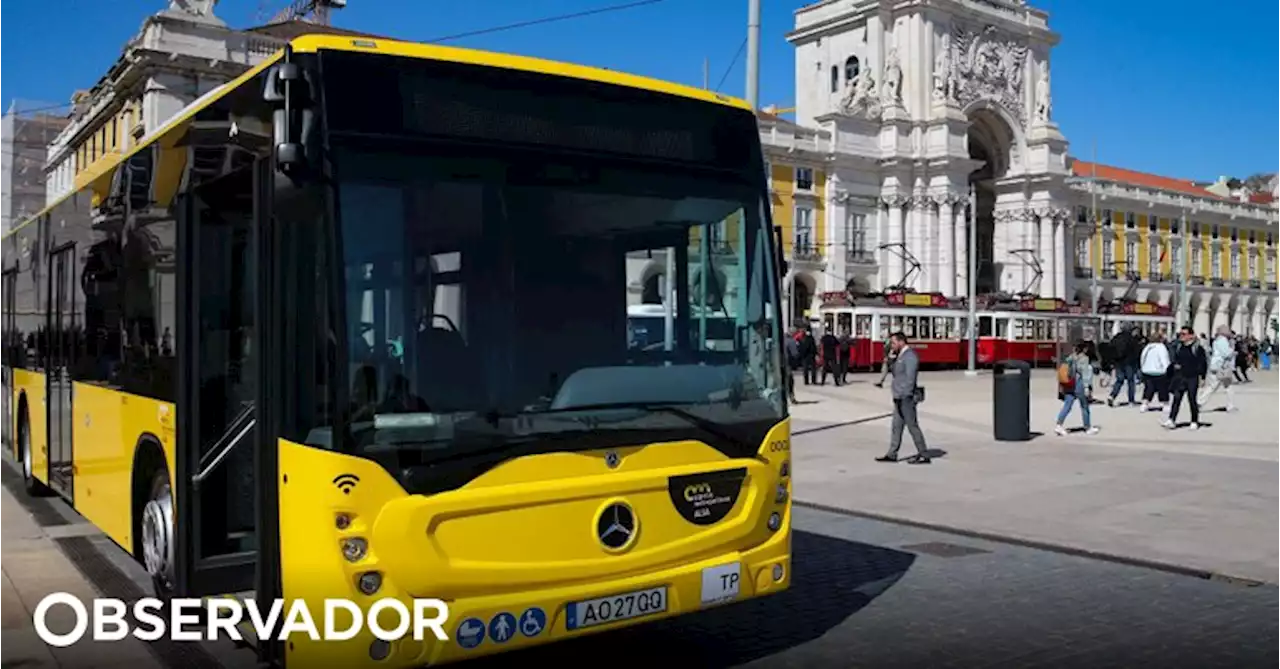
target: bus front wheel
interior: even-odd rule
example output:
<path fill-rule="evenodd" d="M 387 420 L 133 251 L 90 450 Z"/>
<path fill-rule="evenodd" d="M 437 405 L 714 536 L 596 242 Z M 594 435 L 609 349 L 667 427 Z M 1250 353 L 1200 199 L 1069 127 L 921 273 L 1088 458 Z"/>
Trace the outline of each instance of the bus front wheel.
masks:
<path fill-rule="evenodd" d="M 44 484 L 33 476 L 33 462 L 31 450 L 31 442 L 29 422 L 25 405 L 20 413 L 20 417 L 18 425 L 18 436 L 24 481 L 24 488 L 28 495 L 36 497 L 48 496 L 52 491 Z"/>
<path fill-rule="evenodd" d="M 141 540 L 144 566 L 151 577 L 157 597 L 164 599 L 172 595 L 175 583 L 174 562 L 174 530 L 172 492 L 167 471 L 163 467 L 154 473 L 149 488 L 149 493 L 141 517 Z"/>

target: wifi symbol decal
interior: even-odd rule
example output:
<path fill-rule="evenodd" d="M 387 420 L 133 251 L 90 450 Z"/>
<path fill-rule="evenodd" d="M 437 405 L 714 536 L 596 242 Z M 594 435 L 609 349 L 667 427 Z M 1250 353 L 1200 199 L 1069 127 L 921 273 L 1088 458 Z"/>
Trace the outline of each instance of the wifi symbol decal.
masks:
<path fill-rule="evenodd" d="M 350 490 L 354 488 L 359 481 L 359 477 L 353 474 L 341 474 L 333 479 L 333 483 L 345 494 L 349 494 Z"/>

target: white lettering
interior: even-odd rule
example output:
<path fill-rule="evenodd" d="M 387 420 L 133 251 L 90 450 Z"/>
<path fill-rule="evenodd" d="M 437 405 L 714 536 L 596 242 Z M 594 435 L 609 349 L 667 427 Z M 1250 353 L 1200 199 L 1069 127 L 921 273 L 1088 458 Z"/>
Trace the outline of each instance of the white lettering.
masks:
<path fill-rule="evenodd" d="M 209 601 L 208 640 L 218 640 L 220 637 L 218 633 L 219 629 L 227 633 L 227 637 L 235 641 L 240 641 L 242 638 L 237 627 L 243 616 L 243 609 L 239 601 L 228 599 L 214 599 Z M 231 615 L 227 617 L 219 616 L 220 612 L 227 612 Z"/>
<path fill-rule="evenodd" d="M 143 641 L 157 641 L 165 636 L 165 621 L 158 613 L 163 609 L 163 603 L 157 598 L 143 598 L 134 603 L 134 619 L 141 625 L 133 630 L 133 637 Z M 144 623 L 150 627 L 141 627 Z"/>
<path fill-rule="evenodd" d="M 201 641 L 201 636 L 198 630 L 184 629 L 184 626 L 193 626 L 200 624 L 200 617 L 196 613 L 184 614 L 185 609 L 199 609 L 203 603 L 200 599 L 190 599 L 178 598 L 170 601 L 170 623 L 169 638 L 176 641 Z"/>
<path fill-rule="evenodd" d="M 125 621 L 126 608 L 122 601 L 111 599 L 94 599 L 93 604 L 94 615 L 93 628 L 93 639 L 100 641 L 118 641 L 128 636 L 128 627 Z M 112 629 L 107 629 L 109 624 Z"/>
<path fill-rule="evenodd" d="M 348 640 L 355 637 L 360 631 L 362 624 L 361 612 L 357 606 L 349 600 L 339 599 L 325 599 L 325 630 L 324 639 L 329 640 Z M 351 617 L 352 622 L 347 630 L 340 632 L 336 630 L 336 613 L 339 608 L 348 612 Z"/>
<path fill-rule="evenodd" d="M 419 641 L 424 638 L 423 629 L 430 628 L 438 641 L 449 641 L 448 637 L 444 630 L 444 623 L 449 619 L 449 609 L 447 603 L 438 599 L 415 599 L 414 604 L 414 639 Z M 427 617 L 427 608 L 435 612 L 435 616 Z"/>
<path fill-rule="evenodd" d="M 155 641 L 165 638 L 178 641 L 244 640 L 239 626 L 245 619 L 245 610 L 258 638 L 284 641 L 295 635 L 305 634 L 312 641 L 353 639 L 360 634 L 365 625 L 378 640 L 391 642 L 404 638 L 412 630 L 414 640 L 424 640 L 429 629 L 440 642 L 450 640 L 445 628 L 450 616 L 449 604 L 439 599 L 415 599 L 410 602 L 391 598 L 377 600 L 366 609 L 347 599 L 324 599 L 323 635 L 304 599 L 292 600 L 286 613 L 284 600 L 273 600 L 264 615 L 257 601 L 226 598 L 160 600 L 153 598 L 142 598 L 132 603 L 132 617 L 128 603 L 118 599 L 94 599 L 89 607 L 69 593 L 54 593 L 41 600 L 33 614 L 33 624 L 41 640 L 51 647 L 66 647 L 81 641 L 91 629 L 93 641 L 120 641 L 131 636 L 142 641 Z M 52 615 L 53 620 L 73 620 L 70 632 L 56 633 L 49 628 L 50 611 L 60 604 L 69 608 L 73 617 Z"/>
<path fill-rule="evenodd" d="M 256 600 L 250 599 L 246 601 L 251 622 L 254 628 L 256 639 L 272 639 L 272 631 L 276 626 L 283 607 L 283 600 L 273 600 L 269 610 L 269 614 L 265 620 L 262 617 Z"/>
<path fill-rule="evenodd" d="M 409 612 L 401 601 L 394 599 L 381 599 L 373 604 L 368 611 L 368 627 L 377 639 L 390 642 L 402 638 L 410 627 Z M 394 629 L 389 631 L 382 628 L 379 618 L 381 611 L 388 608 L 394 610 L 399 620 Z"/>
<path fill-rule="evenodd" d="M 33 623 L 40 639 L 48 645 L 55 647 L 67 647 L 79 640 L 84 634 L 89 624 L 88 613 L 83 604 L 75 597 L 67 593 L 53 593 L 40 601 L 33 613 Z M 65 634 L 56 634 L 47 627 L 46 617 L 50 608 L 57 604 L 61 604 L 71 608 L 75 615 L 75 623 L 71 631 Z"/>
<path fill-rule="evenodd" d="M 286 641 L 290 635 L 299 632 L 305 632 L 312 641 L 320 640 L 320 635 L 308 610 L 305 600 L 297 599 L 293 603 L 277 638 L 281 641 Z"/>

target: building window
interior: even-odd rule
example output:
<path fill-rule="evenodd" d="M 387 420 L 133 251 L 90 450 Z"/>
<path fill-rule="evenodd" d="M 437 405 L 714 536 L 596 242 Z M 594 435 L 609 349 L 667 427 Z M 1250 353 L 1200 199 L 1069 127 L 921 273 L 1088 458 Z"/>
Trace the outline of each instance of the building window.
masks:
<path fill-rule="evenodd" d="M 845 62 L 845 78 L 846 84 L 853 82 L 857 79 L 860 70 L 858 57 L 854 56 L 849 56 Z"/>
<path fill-rule="evenodd" d="M 1076 240 L 1076 266 L 1080 268 L 1091 267 L 1091 262 L 1090 255 L 1091 247 L 1090 240 L 1086 238 L 1081 238 Z"/>
<path fill-rule="evenodd" d="M 1258 279 L 1257 268 L 1257 254 L 1253 252 L 1248 252 L 1248 274 L 1251 279 Z"/>
<path fill-rule="evenodd" d="M 1201 248 L 1199 244 L 1191 246 L 1190 253 L 1190 267 L 1191 273 L 1199 275 L 1202 269 L 1201 256 Z"/>
<path fill-rule="evenodd" d="M 1211 265 L 1210 269 L 1212 279 L 1221 279 L 1221 248 L 1215 245 L 1211 251 Z"/>
<path fill-rule="evenodd" d="M 1200 222 L 1192 222 L 1191 227 L 1191 232 L 1193 237 L 1199 238 L 1200 234 Z"/>
<path fill-rule="evenodd" d="M 1172 258 L 1171 267 L 1178 276 L 1181 276 L 1186 273 L 1183 267 L 1183 247 L 1179 245 L 1180 246 L 1174 246 Z"/>
<path fill-rule="evenodd" d="M 1102 242 L 1102 269 L 1105 271 L 1111 269 L 1114 263 L 1113 246 L 1113 240 L 1109 238 L 1104 238 Z"/>
<path fill-rule="evenodd" d="M 1268 232 L 1266 235 L 1266 247 L 1272 247 L 1274 243 L 1274 238 L 1272 233 Z"/>
<path fill-rule="evenodd" d="M 1125 224 L 1127 229 L 1136 229 L 1136 214 L 1132 212 L 1126 212 L 1125 215 Z"/>
<path fill-rule="evenodd" d="M 1112 226 L 1113 218 L 1113 211 L 1109 209 L 1104 209 L 1102 212 L 1102 225 L 1108 227 Z"/>
<path fill-rule="evenodd" d="M 812 191 L 814 183 L 814 172 L 812 168 L 802 167 L 795 168 L 795 184 L 797 190 L 806 191 Z"/>
<path fill-rule="evenodd" d="M 1123 269 L 1125 273 L 1134 273 L 1138 271 L 1138 245 L 1136 241 L 1127 241 L 1125 247 L 1125 264 Z"/>
<path fill-rule="evenodd" d="M 1218 239 L 1220 231 L 1218 225 L 1214 224 L 1211 228 L 1211 239 Z"/>
<path fill-rule="evenodd" d="M 793 248 L 793 255 L 797 257 L 801 256 L 810 255 L 814 252 L 813 243 L 813 210 L 806 207 L 796 207 L 795 212 L 795 218 Z"/>
<path fill-rule="evenodd" d="M 1158 241 L 1151 241 L 1149 244 L 1148 276 L 1155 277 L 1159 275 L 1161 270 L 1160 266 L 1161 254 L 1163 245 Z"/>
<path fill-rule="evenodd" d="M 1240 276 L 1240 257 L 1241 253 L 1239 248 L 1237 248 L 1232 250 L 1230 260 L 1230 275 L 1232 280 L 1239 280 Z"/>
<path fill-rule="evenodd" d="M 1170 223 L 1171 234 L 1176 235 L 1179 233 L 1180 229 L 1179 221 L 1176 219 L 1172 219 Z"/>
<path fill-rule="evenodd" d="M 838 92 L 840 87 L 840 77 L 839 68 L 833 64 L 830 69 L 830 84 L 831 92 L 834 93 Z"/>
<path fill-rule="evenodd" d="M 1255 244 L 1256 240 L 1255 231 L 1251 230 L 1248 232 L 1247 239 L 1249 244 Z"/>
<path fill-rule="evenodd" d="M 866 214 L 850 212 L 847 217 L 846 238 L 846 246 L 851 257 L 858 260 L 864 260 L 867 256 L 867 243 Z"/>
<path fill-rule="evenodd" d="M 1089 209 L 1082 205 L 1077 207 L 1077 214 L 1076 219 L 1077 223 L 1086 224 L 1088 223 L 1088 215 Z"/>
<path fill-rule="evenodd" d="M 1152 232 L 1158 232 L 1159 217 L 1152 215 L 1148 217 L 1148 230 Z"/>
<path fill-rule="evenodd" d="M 1238 228 L 1233 227 L 1230 231 L 1230 238 L 1232 242 L 1238 241 L 1239 237 L 1239 232 Z"/>

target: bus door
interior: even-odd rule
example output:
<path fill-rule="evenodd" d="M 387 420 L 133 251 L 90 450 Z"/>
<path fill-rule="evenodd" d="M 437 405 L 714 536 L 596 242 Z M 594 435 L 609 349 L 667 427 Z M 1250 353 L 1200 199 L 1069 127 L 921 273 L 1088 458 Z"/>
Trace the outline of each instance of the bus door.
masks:
<path fill-rule="evenodd" d="M 70 499 L 73 494 L 73 429 L 72 410 L 73 396 L 70 369 L 74 362 L 75 318 L 74 292 L 75 280 L 75 245 L 60 246 L 50 253 L 50 283 L 47 328 L 49 345 L 46 364 L 49 486 Z"/>
<path fill-rule="evenodd" d="M 13 381 L 12 368 L 17 365 L 16 350 L 16 309 L 15 305 L 18 271 L 14 269 L 3 272 L 3 324 L 0 328 L 3 333 L 4 366 L 0 368 L 3 374 L 3 395 L 0 399 L 3 403 L 4 424 L 2 428 L 3 432 L 3 446 L 12 454 L 14 446 L 12 434 L 15 428 L 12 402 L 13 396 Z"/>
<path fill-rule="evenodd" d="M 176 526 L 176 590 L 182 597 L 242 592 L 253 588 L 258 545 L 256 473 L 255 468 L 259 358 L 256 345 L 258 272 L 254 198 L 254 165 L 248 165 L 203 182 L 186 195 L 179 227 L 179 353 L 178 439 L 175 464 Z"/>

